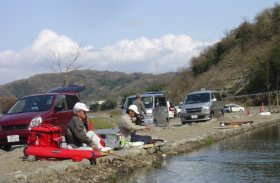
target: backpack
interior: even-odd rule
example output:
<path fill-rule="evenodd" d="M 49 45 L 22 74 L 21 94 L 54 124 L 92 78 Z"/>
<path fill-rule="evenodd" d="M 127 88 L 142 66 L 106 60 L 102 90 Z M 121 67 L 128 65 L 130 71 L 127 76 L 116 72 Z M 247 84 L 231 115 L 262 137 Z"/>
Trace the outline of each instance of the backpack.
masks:
<path fill-rule="evenodd" d="M 61 128 L 58 126 L 54 126 L 50 124 L 42 124 L 38 126 L 36 126 L 31 128 L 30 133 L 28 137 L 28 146 L 49 147 L 61 147 L 62 138 L 61 135 Z"/>

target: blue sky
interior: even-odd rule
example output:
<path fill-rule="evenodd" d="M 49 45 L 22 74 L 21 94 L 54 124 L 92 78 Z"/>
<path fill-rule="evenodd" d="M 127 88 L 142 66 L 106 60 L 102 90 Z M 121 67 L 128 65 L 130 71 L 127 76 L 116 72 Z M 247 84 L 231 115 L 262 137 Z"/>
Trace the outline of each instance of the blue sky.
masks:
<path fill-rule="evenodd" d="M 128 73 L 135 72 L 154 73 L 154 74 L 178 70 L 183 67 L 188 67 L 190 58 L 197 55 L 206 47 L 216 42 L 224 36 L 226 32 L 237 27 L 245 20 L 253 22 L 256 15 L 267 8 L 271 8 L 279 1 L 273 0 L 214 0 L 210 1 L 202 0 L 115 0 L 85 0 L 81 1 L 73 0 L 7 0 L 0 2 L 0 79 L 0 85 L 19 79 L 24 79 L 36 74 L 55 72 L 51 67 L 57 58 L 66 64 L 69 59 L 69 50 L 74 50 L 77 46 L 81 48 L 81 55 L 77 63 L 84 66 L 80 69 L 119 71 Z"/>

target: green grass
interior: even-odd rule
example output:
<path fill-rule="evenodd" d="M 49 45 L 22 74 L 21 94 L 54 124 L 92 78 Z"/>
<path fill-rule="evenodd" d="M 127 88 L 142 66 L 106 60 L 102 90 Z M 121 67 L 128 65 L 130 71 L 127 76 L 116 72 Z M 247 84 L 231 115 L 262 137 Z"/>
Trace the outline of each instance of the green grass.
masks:
<path fill-rule="evenodd" d="M 211 139 L 206 139 L 205 141 L 205 145 L 211 145 L 215 142 Z"/>
<path fill-rule="evenodd" d="M 117 181 L 117 176 L 115 175 L 113 175 L 109 178 L 112 183 L 118 182 Z"/>
<path fill-rule="evenodd" d="M 95 117 L 88 120 L 92 120 L 93 126 L 93 128 L 94 130 L 99 129 L 106 129 L 115 127 L 111 124 L 111 122 L 102 117 L 97 117 L 99 116 Z"/>

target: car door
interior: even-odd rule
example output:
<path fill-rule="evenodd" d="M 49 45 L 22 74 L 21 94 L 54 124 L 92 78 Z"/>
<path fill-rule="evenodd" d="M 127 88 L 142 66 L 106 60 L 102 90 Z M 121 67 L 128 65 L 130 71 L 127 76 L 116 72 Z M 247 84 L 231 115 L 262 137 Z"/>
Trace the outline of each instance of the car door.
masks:
<path fill-rule="evenodd" d="M 73 115 L 73 103 L 71 104 L 70 102 L 68 103 L 72 105 L 68 107 L 66 97 L 66 95 L 58 95 L 56 98 L 54 109 L 55 120 L 53 122 L 54 125 L 59 126 L 62 128 L 62 133 L 64 134 L 65 131 L 69 122 Z M 72 109 L 70 108 L 71 106 L 72 108 Z"/>
<path fill-rule="evenodd" d="M 211 112 L 214 112 L 214 117 L 217 117 L 218 111 L 217 99 L 215 95 L 216 94 L 211 92 L 210 95 L 210 104 L 211 102 L 210 108 Z"/>
<path fill-rule="evenodd" d="M 239 107 L 237 105 L 233 104 L 231 107 L 233 112 L 238 112 L 239 111 Z"/>
<path fill-rule="evenodd" d="M 215 111 L 217 115 L 217 117 L 219 117 L 223 115 L 224 102 L 223 102 L 221 97 L 219 93 L 213 93 L 214 96 L 213 97 L 217 100 L 213 103 L 215 103 Z"/>
<path fill-rule="evenodd" d="M 168 126 L 168 120 L 167 122 L 168 112 L 166 102 L 166 100 L 164 96 L 155 96 L 154 103 L 155 101 L 155 108 L 153 110 L 153 114 L 156 126 L 164 127 Z"/>

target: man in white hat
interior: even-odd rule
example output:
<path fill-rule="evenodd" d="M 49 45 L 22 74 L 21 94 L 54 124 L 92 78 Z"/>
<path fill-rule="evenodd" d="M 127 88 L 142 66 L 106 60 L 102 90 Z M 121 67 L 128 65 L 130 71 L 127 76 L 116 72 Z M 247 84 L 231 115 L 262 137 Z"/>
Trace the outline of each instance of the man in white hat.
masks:
<path fill-rule="evenodd" d="M 121 134 L 124 135 L 126 142 L 130 142 L 131 138 L 131 134 L 136 131 L 143 130 L 147 129 L 148 130 L 152 128 L 149 126 L 139 126 L 134 124 L 134 122 L 136 119 L 136 115 L 139 114 L 138 109 L 136 105 L 130 105 L 126 112 L 121 118 L 121 122 L 119 127 L 120 131 Z"/>
<path fill-rule="evenodd" d="M 68 125 L 65 135 L 66 141 L 68 145 L 68 147 L 89 150 L 91 149 L 96 150 L 100 150 L 102 147 L 100 143 L 100 138 L 92 131 L 87 132 L 87 118 L 86 114 L 89 110 L 89 109 L 84 103 L 78 102 L 77 102 L 74 106 L 73 110 L 74 114 Z M 84 147 L 86 143 L 87 147 Z"/>

